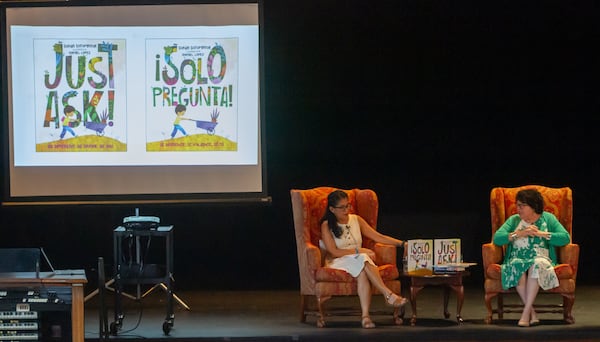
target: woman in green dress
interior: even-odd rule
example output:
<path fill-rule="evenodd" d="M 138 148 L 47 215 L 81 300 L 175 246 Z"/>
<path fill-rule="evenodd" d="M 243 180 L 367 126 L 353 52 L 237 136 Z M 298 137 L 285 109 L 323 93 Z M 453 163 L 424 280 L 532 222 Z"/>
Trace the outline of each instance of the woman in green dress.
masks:
<path fill-rule="evenodd" d="M 559 286 L 554 267 L 557 263 L 555 246 L 564 246 L 570 242 L 570 235 L 555 216 L 551 213 L 543 211 L 544 205 L 544 199 L 539 191 L 532 189 L 524 189 L 517 193 L 516 198 L 517 214 L 510 216 L 494 235 L 493 242 L 497 245 L 507 245 L 504 262 L 501 266 L 501 281 L 504 289 L 515 288 L 524 304 L 522 315 L 518 322 L 519 326 L 526 327 L 539 324 L 539 320 L 533 307 L 533 303 L 540 288 L 547 290 Z"/>

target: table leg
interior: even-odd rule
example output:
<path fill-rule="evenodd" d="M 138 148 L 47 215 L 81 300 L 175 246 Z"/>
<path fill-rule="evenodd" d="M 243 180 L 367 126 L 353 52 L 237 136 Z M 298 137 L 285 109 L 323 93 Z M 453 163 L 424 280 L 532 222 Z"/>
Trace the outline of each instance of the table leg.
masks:
<path fill-rule="evenodd" d="M 413 326 L 416 324 L 417 316 L 417 302 L 416 300 L 418 292 L 422 289 L 423 289 L 424 286 L 412 286 L 411 284 L 411 290 L 410 297 L 412 313 L 411 322 L 411 326 Z"/>
<path fill-rule="evenodd" d="M 83 342 L 85 334 L 84 331 L 84 307 L 83 284 L 73 284 L 72 289 L 72 306 L 71 310 L 72 330 L 72 342 Z"/>
<path fill-rule="evenodd" d="M 443 288 L 444 295 L 443 293 L 443 305 L 444 318 L 447 319 L 450 317 L 450 312 L 448 311 L 448 307 L 450 292 L 450 287 L 446 286 L 443 286 L 444 290 Z"/>
<path fill-rule="evenodd" d="M 464 322 L 462 316 L 461 317 L 461 312 L 464 300 L 464 286 L 462 285 L 451 285 L 452 289 L 456 292 L 457 296 L 457 320 L 460 325 Z"/>

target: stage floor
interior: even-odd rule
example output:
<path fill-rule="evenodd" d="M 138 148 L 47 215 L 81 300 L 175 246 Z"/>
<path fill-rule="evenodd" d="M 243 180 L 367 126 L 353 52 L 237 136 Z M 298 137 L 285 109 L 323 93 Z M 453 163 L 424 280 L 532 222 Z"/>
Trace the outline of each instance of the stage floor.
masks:
<path fill-rule="evenodd" d="M 356 341 L 412 341 L 525 341 L 532 340 L 559 341 L 600 341 L 600 286 L 578 286 L 573 314 L 576 322 L 570 326 L 563 322 L 561 314 L 539 314 L 541 325 L 527 328 L 517 327 L 518 313 L 505 314 L 504 320 L 490 325 L 484 324 L 485 308 L 482 289 L 467 287 L 462 312 L 464 324 L 458 325 L 456 321 L 456 297 L 451 293 L 449 308 L 452 317 L 444 320 L 441 287 L 429 287 L 422 290 L 418 297 L 418 316 L 416 326 L 410 326 L 411 307 L 407 303 L 404 324 L 400 326 L 394 325 L 390 315 L 371 315 L 378 328 L 368 330 L 360 328 L 360 316 L 341 316 L 328 318 L 327 328 L 316 328 L 314 317 L 309 316 L 306 323 L 299 323 L 299 291 L 187 291 L 174 293 L 191 309 L 189 310 L 175 300 L 173 307 L 175 316 L 174 324 L 166 337 L 163 331 L 163 324 L 167 315 L 166 293 L 159 287 L 138 301 L 123 296 L 123 325 L 116 336 L 110 336 L 109 340 L 202 341 Z M 94 296 L 85 303 L 85 331 L 86 341 L 100 341 L 99 296 Z M 327 302 L 327 306 L 358 309 L 358 297 L 336 297 Z M 114 322 L 114 293 L 107 291 L 108 323 Z M 389 311 L 380 296 L 374 296 L 372 307 L 373 311 Z M 560 301 L 560 297 L 553 295 L 543 295 L 538 298 L 540 303 Z M 512 302 L 511 296 L 505 299 L 506 304 Z"/>

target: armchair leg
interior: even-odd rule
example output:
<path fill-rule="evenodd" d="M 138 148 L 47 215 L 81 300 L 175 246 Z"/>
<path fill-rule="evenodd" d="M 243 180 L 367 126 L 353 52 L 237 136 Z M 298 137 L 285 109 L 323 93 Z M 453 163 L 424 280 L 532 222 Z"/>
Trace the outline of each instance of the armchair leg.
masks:
<path fill-rule="evenodd" d="M 572 308 L 574 304 L 575 296 L 574 294 L 563 294 L 563 315 L 564 319 L 568 324 L 572 324 L 575 322 L 573 317 L 572 314 Z"/>
<path fill-rule="evenodd" d="M 394 308 L 393 313 L 393 320 L 396 325 L 402 325 L 403 323 L 405 305 L 400 308 Z"/>
<path fill-rule="evenodd" d="M 504 298 L 502 293 L 500 293 L 498 294 L 497 303 L 497 311 L 499 320 L 501 320 L 503 319 L 504 309 L 503 298 Z"/>
<path fill-rule="evenodd" d="M 324 302 L 330 299 L 332 297 L 330 296 L 326 296 L 324 297 L 317 297 L 318 312 L 317 323 L 316 322 L 317 327 L 321 328 L 325 327 L 324 312 Z"/>
<path fill-rule="evenodd" d="M 300 302 L 300 321 L 301 323 L 305 323 L 306 321 L 307 298 L 307 295 L 301 295 Z"/>
<path fill-rule="evenodd" d="M 487 311 L 486 317 L 485 317 L 484 321 L 487 325 L 492 323 L 492 314 L 493 316 L 492 306 L 491 302 L 494 297 L 498 295 L 497 293 L 486 293 L 484 299 L 485 297 L 485 303 Z"/>

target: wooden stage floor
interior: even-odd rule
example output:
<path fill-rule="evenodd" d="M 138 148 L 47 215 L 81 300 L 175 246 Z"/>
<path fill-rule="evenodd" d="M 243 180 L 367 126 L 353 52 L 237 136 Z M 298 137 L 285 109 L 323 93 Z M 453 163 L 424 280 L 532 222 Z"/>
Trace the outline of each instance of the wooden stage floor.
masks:
<path fill-rule="evenodd" d="M 360 327 L 360 316 L 339 316 L 329 318 L 327 328 L 316 328 L 314 317 L 309 317 L 306 323 L 299 323 L 299 292 L 290 290 L 258 291 L 188 291 L 175 293 L 190 309 L 189 311 L 175 300 L 173 310 L 175 315 L 174 324 L 166 336 L 162 330 L 167 311 L 165 292 L 159 287 L 138 301 L 123 297 L 123 325 L 117 335 L 111 335 L 108 340 L 115 341 L 149 340 L 158 341 L 389 341 L 579 341 L 600 341 L 600 286 L 581 286 L 577 288 L 574 310 L 575 324 L 570 325 L 563 323 L 561 314 L 540 314 L 541 326 L 523 328 L 517 327 L 518 313 L 505 314 L 504 320 L 490 325 L 484 324 L 485 309 L 482 289 L 466 287 L 462 314 L 465 323 L 459 326 L 456 321 L 456 297 L 451 294 L 449 307 L 451 315 L 450 319 L 444 319 L 442 307 L 442 289 L 438 287 L 429 287 L 422 290 L 418 298 L 418 318 L 416 326 L 410 326 L 411 305 L 407 304 L 404 325 L 398 326 L 393 324 L 390 315 L 373 315 L 372 318 L 377 325 L 375 329 L 365 330 Z M 86 341 L 100 341 L 99 296 L 93 296 L 85 303 L 85 331 Z M 351 309 L 358 309 L 358 297 L 332 298 L 326 305 Z M 106 296 L 109 323 L 114 322 L 114 293 L 108 292 Z M 384 306 L 382 297 L 374 296 L 372 307 L 374 311 L 390 310 Z M 558 296 L 544 295 L 539 297 L 540 303 L 561 301 Z M 511 296 L 504 301 L 512 303 Z"/>

